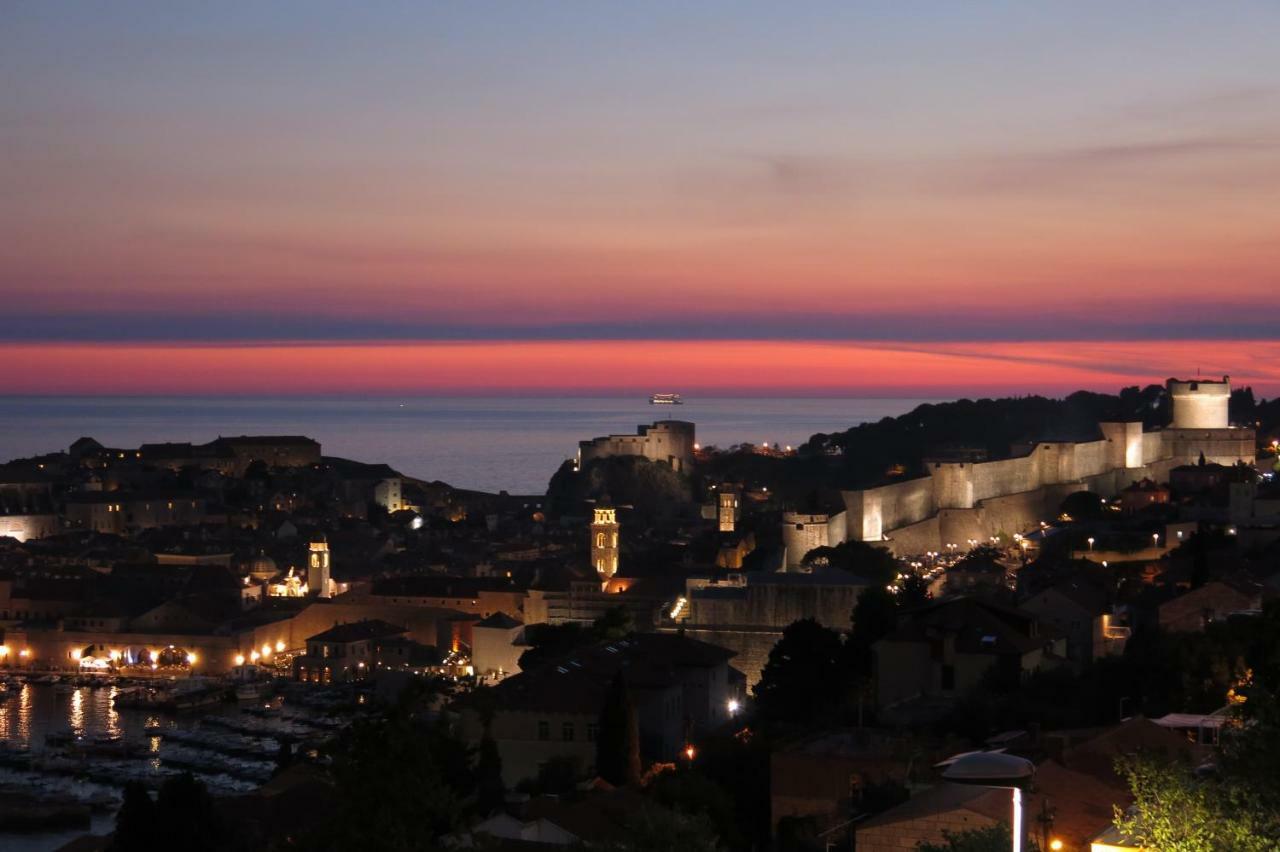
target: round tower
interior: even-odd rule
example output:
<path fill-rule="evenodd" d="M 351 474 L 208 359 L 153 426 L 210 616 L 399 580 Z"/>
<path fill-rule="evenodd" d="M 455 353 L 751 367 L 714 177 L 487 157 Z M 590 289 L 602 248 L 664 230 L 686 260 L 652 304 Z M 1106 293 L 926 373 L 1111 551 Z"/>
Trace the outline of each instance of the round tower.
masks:
<path fill-rule="evenodd" d="M 1168 379 L 1167 386 L 1172 405 L 1172 420 L 1169 428 L 1180 429 L 1224 429 L 1229 427 L 1229 403 L 1231 392 L 1229 376 L 1224 375 L 1221 380 L 1186 380 Z"/>

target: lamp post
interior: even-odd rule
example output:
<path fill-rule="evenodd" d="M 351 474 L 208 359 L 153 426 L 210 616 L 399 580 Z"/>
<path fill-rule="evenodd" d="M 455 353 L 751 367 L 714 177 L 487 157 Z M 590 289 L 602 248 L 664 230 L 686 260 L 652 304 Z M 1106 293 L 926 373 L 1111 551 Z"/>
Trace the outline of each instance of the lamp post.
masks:
<path fill-rule="evenodd" d="M 1004 753 L 990 752 L 981 752 L 963 756 L 950 765 L 942 774 L 943 779 L 954 783 L 1012 790 L 1012 852 L 1022 852 L 1024 834 L 1022 795 L 1024 790 L 1029 789 L 1036 768 L 1031 761 Z"/>
<path fill-rule="evenodd" d="M 1092 535 L 1087 540 L 1090 552 L 1094 549 L 1095 539 Z"/>

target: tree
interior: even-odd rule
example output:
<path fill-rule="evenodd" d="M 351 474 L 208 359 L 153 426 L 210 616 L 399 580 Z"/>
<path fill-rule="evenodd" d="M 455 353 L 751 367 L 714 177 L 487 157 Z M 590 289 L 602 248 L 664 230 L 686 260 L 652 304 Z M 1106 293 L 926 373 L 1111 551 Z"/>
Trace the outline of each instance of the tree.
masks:
<path fill-rule="evenodd" d="M 487 815 L 503 804 L 505 793 L 505 786 L 503 781 L 501 757 L 495 741 L 486 734 L 480 741 L 475 772 L 477 780 L 478 798 L 478 809 L 481 815 Z"/>
<path fill-rule="evenodd" d="M 1089 491 L 1078 491 L 1070 494 L 1062 502 L 1059 510 L 1060 514 L 1065 514 L 1076 521 L 1083 521 L 1096 520 L 1102 517 L 1104 513 L 1102 498 L 1096 493 Z"/>
<path fill-rule="evenodd" d="M 215 852 L 224 848 L 227 837 L 226 829 L 214 808 L 213 799 L 205 785 L 188 772 L 165 781 L 160 788 L 156 801 L 155 820 L 157 834 L 163 841 L 164 848 L 179 848 L 196 852 Z"/>
<path fill-rule="evenodd" d="M 1117 767 L 1125 778 L 1134 797 L 1134 806 L 1127 812 L 1116 809 L 1115 826 L 1137 845 L 1166 852 L 1261 852 L 1275 849 L 1280 836 L 1276 834 L 1274 820 L 1255 808 L 1250 792 L 1230 778 L 1197 778 L 1190 766 L 1151 756 L 1138 755 L 1119 759 Z"/>
<path fill-rule="evenodd" d="M 759 681 L 754 688 L 758 709 L 765 718 L 781 722 L 803 723 L 811 721 L 831 711 L 837 705 L 843 691 L 842 665 L 843 650 L 840 635 L 810 618 L 794 622 L 785 629 L 781 638 L 771 651 Z"/>
<path fill-rule="evenodd" d="M 868 649 L 872 644 L 895 630 L 897 625 L 898 602 L 896 596 L 883 586 L 870 586 L 859 594 L 851 616 L 852 626 L 850 641 Z"/>
<path fill-rule="evenodd" d="M 898 583 L 898 592 L 897 599 L 900 609 L 912 609 L 925 605 L 933 598 L 929 590 L 929 580 L 916 574 L 910 573 Z"/>
<path fill-rule="evenodd" d="M 574 755 L 553 755 L 539 765 L 536 777 L 523 779 L 516 788 L 519 792 L 534 795 L 555 795 L 562 796 L 574 792 L 581 775 L 580 760 Z"/>
<path fill-rule="evenodd" d="M 647 788 L 648 794 L 657 802 L 675 811 L 686 814 L 704 816 L 720 838 L 732 848 L 744 846 L 741 829 L 737 819 L 734 800 L 724 788 L 708 777 L 695 771 L 661 773 Z"/>
<path fill-rule="evenodd" d="M 849 540 L 833 547 L 826 546 L 812 549 L 802 557 L 802 565 L 808 568 L 827 566 L 837 568 L 865 578 L 873 584 L 886 585 L 895 579 L 897 572 L 897 561 L 888 550 L 857 540 Z"/>
<path fill-rule="evenodd" d="M 917 848 L 918 852 L 1006 852 L 1012 846 L 1012 838 L 1009 826 L 1002 822 L 989 827 L 953 832 L 943 829 L 943 843 L 935 843 L 921 842 Z"/>
<path fill-rule="evenodd" d="M 638 785 L 641 775 L 641 761 L 639 747 L 639 725 L 637 712 L 626 685 L 621 669 L 615 676 L 606 693 L 600 716 L 596 742 L 597 747 L 596 770 L 599 776 L 615 786 Z"/>
<path fill-rule="evenodd" d="M 674 850 L 694 850 L 714 852 L 723 848 L 710 822 L 705 816 L 681 813 L 653 804 L 642 807 L 628 822 L 625 838 L 599 846 L 606 852 L 670 852 Z"/>
<path fill-rule="evenodd" d="M 110 848 L 111 852 L 156 852 L 165 846 L 157 834 L 156 806 L 144 784 L 131 780 L 124 785 L 122 804 L 116 816 L 116 826 Z"/>
<path fill-rule="evenodd" d="M 333 772 L 337 786 L 336 806 L 331 808 L 323 824 L 301 847 L 320 852 L 359 849 L 369 852 L 403 852 L 437 848 L 439 839 L 455 829 L 461 811 L 460 801 L 450 784 L 459 782 L 444 775 L 437 764 L 431 740 L 440 734 L 414 725 L 396 713 L 387 719 L 360 720 L 342 734 L 334 750 Z"/>

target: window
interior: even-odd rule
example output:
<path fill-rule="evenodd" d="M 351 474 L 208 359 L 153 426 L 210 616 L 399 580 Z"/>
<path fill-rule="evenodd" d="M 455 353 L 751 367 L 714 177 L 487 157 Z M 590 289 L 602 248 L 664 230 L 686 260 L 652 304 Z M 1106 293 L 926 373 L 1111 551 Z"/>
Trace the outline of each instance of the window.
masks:
<path fill-rule="evenodd" d="M 586 726 L 586 738 L 588 742 L 595 742 L 598 734 L 598 724 L 590 721 Z"/>
<path fill-rule="evenodd" d="M 575 727 L 573 722 L 564 722 L 562 725 L 562 740 L 565 742 L 573 742 L 575 738 Z"/>
<path fill-rule="evenodd" d="M 598 532 L 596 539 L 596 547 L 605 547 L 605 534 L 602 532 Z"/>
<path fill-rule="evenodd" d="M 538 721 L 538 739 L 541 741 L 548 741 L 550 738 L 550 725 L 548 721 Z"/>

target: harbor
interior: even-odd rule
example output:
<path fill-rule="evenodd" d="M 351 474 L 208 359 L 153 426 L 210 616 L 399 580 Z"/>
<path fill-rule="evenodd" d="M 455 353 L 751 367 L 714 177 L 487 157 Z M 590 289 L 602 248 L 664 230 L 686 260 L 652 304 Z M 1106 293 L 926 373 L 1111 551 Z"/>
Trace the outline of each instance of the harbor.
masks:
<path fill-rule="evenodd" d="M 296 685 L 282 684 L 282 694 L 260 697 L 251 702 L 235 700 L 235 689 L 221 682 L 188 684 L 101 677 L 8 676 L 0 684 L 0 847 L 23 852 L 50 849 L 85 831 L 109 832 L 126 782 L 139 782 L 155 790 L 167 779 L 189 771 L 216 795 L 247 794 L 270 779 L 282 761 L 319 758 L 318 746 L 346 723 L 331 708 L 351 702 L 344 689 L 300 691 Z M 184 694 L 202 696 L 198 702 L 184 701 Z"/>

